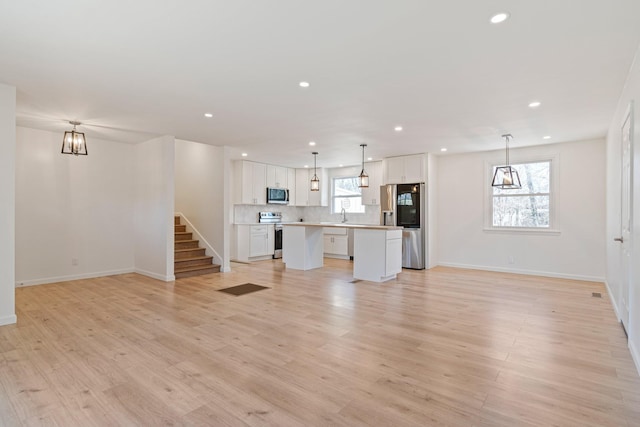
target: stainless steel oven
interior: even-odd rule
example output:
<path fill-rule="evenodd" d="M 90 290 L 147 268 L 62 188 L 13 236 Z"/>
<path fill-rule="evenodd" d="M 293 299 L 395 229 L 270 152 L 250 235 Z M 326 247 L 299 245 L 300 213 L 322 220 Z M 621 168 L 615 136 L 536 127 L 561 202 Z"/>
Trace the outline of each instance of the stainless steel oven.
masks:
<path fill-rule="evenodd" d="M 259 212 L 259 223 L 274 224 L 274 252 L 273 259 L 282 258 L 282 244 L 283 240 L 282 219 L 282 212 Z"/>

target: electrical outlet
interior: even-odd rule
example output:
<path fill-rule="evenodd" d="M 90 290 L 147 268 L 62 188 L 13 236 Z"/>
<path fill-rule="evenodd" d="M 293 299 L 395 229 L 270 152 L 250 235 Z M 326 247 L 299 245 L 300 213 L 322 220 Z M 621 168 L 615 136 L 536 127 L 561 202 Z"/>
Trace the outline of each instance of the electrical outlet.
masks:
<path fill-rule="evenodd" d="M 72 258 L 71 261 L 71 265 L 74 266 L 78 266 L 79 262 L 77 258 Z"/>
<path fill-rule="evenodd" d="M 509 256 L 508 259 L 508 263 L 510 264 L 514 264 L 515 262 L 514 258 L 513 256 Z"/>

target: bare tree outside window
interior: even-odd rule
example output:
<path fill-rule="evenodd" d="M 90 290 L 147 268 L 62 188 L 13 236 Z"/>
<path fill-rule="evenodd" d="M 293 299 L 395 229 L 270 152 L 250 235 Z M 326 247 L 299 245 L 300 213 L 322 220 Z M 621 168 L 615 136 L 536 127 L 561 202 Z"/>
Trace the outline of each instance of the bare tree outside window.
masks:
<path fill-rule="evenodd" d="M 517 164 L 510 165 L 518 171 L 522 185 L 522 189 L 512 189 L 504 190 L 497 187 L 493 188 L 492 226 L 497 227 L 534 228 L 550 228 L 550 177 L 551 161 L 540 162 Z"/>

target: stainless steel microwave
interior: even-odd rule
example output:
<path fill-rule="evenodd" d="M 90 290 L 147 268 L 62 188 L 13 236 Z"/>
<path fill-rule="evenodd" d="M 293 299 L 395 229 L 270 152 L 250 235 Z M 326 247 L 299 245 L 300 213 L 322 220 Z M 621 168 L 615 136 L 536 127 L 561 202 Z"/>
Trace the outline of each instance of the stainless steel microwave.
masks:
<path fill-rule="evenodd" d="M 268 204 L 289 204 L 289 189 L 279 188 L 267 187 L 266 199 Z"/>

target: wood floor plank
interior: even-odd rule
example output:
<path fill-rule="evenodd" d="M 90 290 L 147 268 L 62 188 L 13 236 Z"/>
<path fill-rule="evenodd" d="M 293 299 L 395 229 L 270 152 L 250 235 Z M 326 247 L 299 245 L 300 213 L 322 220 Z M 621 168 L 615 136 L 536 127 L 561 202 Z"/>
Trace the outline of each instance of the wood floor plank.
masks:
<path fill-rule="evenodd" d="M 403 270 L 398 279 L 384 283 L 353 281 L 351 261 L 327 259 L 322 270 L 287 271 L 280 259 L 234 266 L 231 273 L 204 275 L 166 283 L 135 274 L 127 274 L 16 289 L 18 324 L 0 327 L 0 426 L 60 425 L 67 426 L 155 425 L 288 426 L 324 425 L 341 426 L 393 425 L 500 426 L 609 426 L 640 425 L 640 378 L 602 283 L 438 267 L 427 271 Z M 270 288 L 236 298 L 217 290 L 247 282 Z M 592 298 L 592 292 L 600 292 L 604 298 Z"/>

